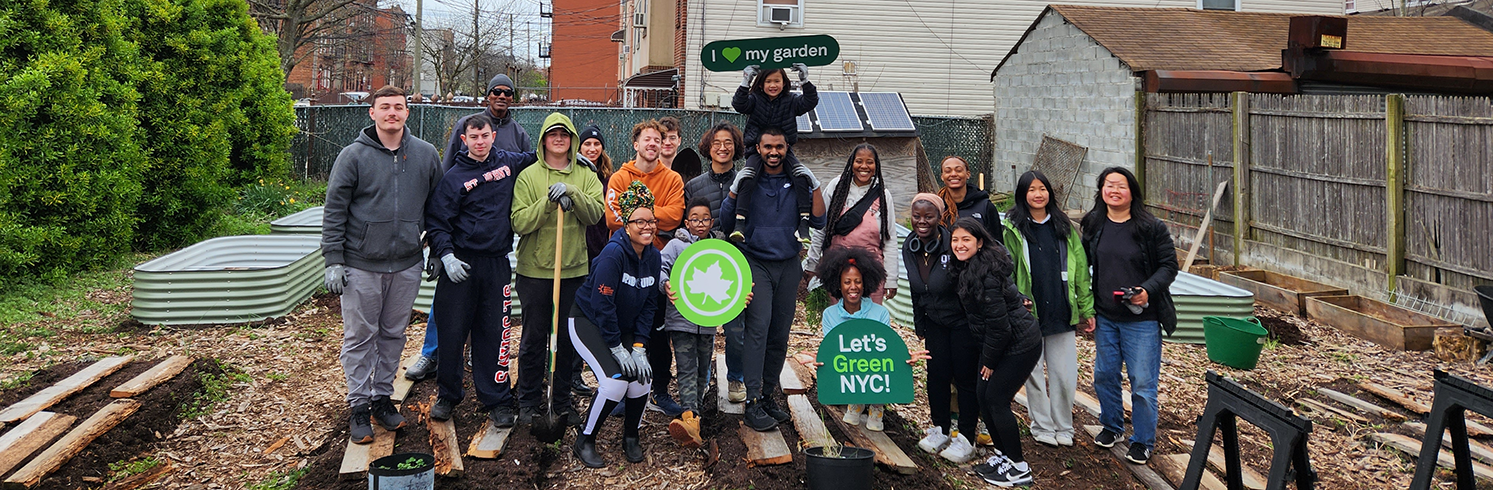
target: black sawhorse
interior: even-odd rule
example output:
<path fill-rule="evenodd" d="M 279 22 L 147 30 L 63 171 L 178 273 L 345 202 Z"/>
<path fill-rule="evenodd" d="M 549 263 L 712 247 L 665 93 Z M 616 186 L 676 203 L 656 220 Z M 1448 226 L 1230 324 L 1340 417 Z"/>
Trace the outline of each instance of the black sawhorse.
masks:
<path fill-rule="evenodd" d="M 1209 369 L 1206 376 L 1208 387 L 1208 400 L 1203 413 L 1198 422 L 1198 432 L 1184 479 L 1178 490 L 1195 490 L 1199 488 L 1215 432 L 1221 429 L 1226 463 L 1225 483 L 1230 490 L 1244 490 L 1237 426 L 1238 417 L 1268 432 L 1275 450 L 1272 460 L 1267 490 L 1281 490 L 1288 481 L 1295 480 L 1297 490 L 1313 490 L 1317 474 L 1311 467 L 1307 452 L 1307 436 L 1311 430 L 1311 421 L 1296 415 L 1288 409 L 1253 392 Z"/>
<path fill-rule="evenodd" d="M 1461 490 L 1475 489 L 1474 475 L 1466 426 L 1465 411 L 1469 409 L 1487 416 L 1493 416 L 1493 390 L 1477 385 L 1465 379 L 1439 370 L 1434 371 L 1435 389 L 1433 402 L 1421 448 L 1411 489 L 1428 489 L 1437 463 L 1443 435 L 1446 430 L 1451 431 L 1457 488 Z"/>

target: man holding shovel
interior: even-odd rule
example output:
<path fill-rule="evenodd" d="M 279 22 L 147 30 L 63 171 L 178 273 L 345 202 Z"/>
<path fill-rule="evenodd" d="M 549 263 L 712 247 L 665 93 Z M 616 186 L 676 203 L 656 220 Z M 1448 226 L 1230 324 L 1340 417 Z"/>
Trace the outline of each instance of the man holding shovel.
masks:
<path fill-rule="evenodd" d="M 508 349 L 511 270 L 507 256 L 512 247 L 513 232 L 508 221 L 518 167 L 535 159 L 535 153 L 518 153 L 492 150 L 493 124 L 488 117 L 477 114 L 456 128 L 468 148 L 455 156 L 453 167 L 444 175 L 426 206 L 425 222 L 432 260 L 429 269 L 436 276 L 441 293 L 435 297 L 432 310 L 443 319 L 438 333 L 440 345 L 448 346 L 437 351 L 438 399 L 429 412 L 432 420 L 449 420 L 455 407 L 463 398 L 462 378 L 464 374 L 463 347 L 470 335 L 472 345 L 473 383 L 477 397 L 497 427 L 512 427 L 515 414 L 508 376 Z"/>
<path fill-rule="evenodd" d="M 579 157 L 579 141 L 573 122 L 558 111 L 545 119 L 538 149 L 543 164 L 531 166 L 520 173 L 513 195 L 512 224 L 520 239 L 518 251 L 517 288 L 524 310 L 518 372 L 519 424 L 531 424 L 534 417 L 552 413 L 542 405 L 547 397 L 555 414 L 563 414 L 566 424 L 577 425 L 582 421 L 571 403 L 570 383 L 564 382 L 557 387 L 545 384 L 554 311 L 569 315 L 577 290 L 585 280 L 589 269 L 584 227 L 598 223 L 603 218 L 602 187 L 588 161 Z M 555 339 L 555 366 L 564 366 L 562 379 L 568 381 L 576 354 L 568 336 L 562 334 Z M 557 222 L 563 223 L 563 229 L 557 227 Z"/>

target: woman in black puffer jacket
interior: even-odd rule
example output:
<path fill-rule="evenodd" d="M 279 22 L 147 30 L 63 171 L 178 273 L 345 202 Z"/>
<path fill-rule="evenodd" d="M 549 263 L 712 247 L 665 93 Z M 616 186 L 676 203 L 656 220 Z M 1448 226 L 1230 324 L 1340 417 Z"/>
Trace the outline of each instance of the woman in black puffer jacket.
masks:
<path fill-rule="evenodd" d="M 969 216 L 956 220 L 951 231 L 950 245 L 956 260 L 957 291 L 974 338 L 980 343 L 980 373 L 976 388 L 983 416 L 993 434 L 998 453 L 985 462 L 975 466 L 974 470 L 989 483 L 1001 486 L 1032 484 L 1031 470 L 1022 455 L 1019 426 L 1010 408 L 1012 400 L 1041 356 L 1042 335 L 1034 317 L 1025 309 L 1026 298 L 1021 295 L 1010 278 L 1015 264 L 1010 255 L 980 222 Z"/>

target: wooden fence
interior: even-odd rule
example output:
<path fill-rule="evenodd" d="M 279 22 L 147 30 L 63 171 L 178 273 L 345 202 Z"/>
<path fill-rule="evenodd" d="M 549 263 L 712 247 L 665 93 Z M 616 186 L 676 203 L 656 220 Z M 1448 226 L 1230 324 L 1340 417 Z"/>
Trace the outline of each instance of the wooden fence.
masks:
<path fill-rule="evenodd" d="M 1230 182 L 1228 194 L 1213 215 L 1214 250 L 1227 262 L 1236 262 L 1245 239 L 1346 262 L 1388 274 L 1391 290 L 1400 275 L 1464 290 L 1493 280 L 1493 166 L 1493 99 L 1478 97 L 1375 95 L 1278 95 L 1235 93 L 1231 94 L 1147 94 L 1143 130 L 1145 192 L 1148 206 L 1190 241 L 1219 182 Z"/>

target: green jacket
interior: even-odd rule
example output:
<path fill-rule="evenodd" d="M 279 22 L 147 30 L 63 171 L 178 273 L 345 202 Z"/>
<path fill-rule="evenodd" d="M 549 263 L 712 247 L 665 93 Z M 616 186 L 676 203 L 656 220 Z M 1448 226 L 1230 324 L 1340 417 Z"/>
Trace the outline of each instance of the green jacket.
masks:
<path fill-rule="evenodd" d="M 569 118 L 559 113 L 551 113 L 540 128 L 549 128 L 556 124 L 563 126 L 573 135 L 569 155 L 570 164 L 563 170 L 554 169 L 544 162 L 544 138 L 541 131 L 536 150 L 540 160 L 519 173 L 513 195 L 511 220 L 514 232 L 520 235 L 517 253 L 517 274 L 532 278 L 547 279 L 553 277 L 555 262 L 556 213 L 557 205 L 548 199 L 549 187 L 555 183 L 566 183 L 574 206 L 564 216 L 563 242 L 561 252 L 561 279 L 584 277 L 589 272 L 585 227 L 596 223 L 602 219 L 604 210 L 602 203 L 603 188 L 593 169 L 577 162 L 579 143 L 573 124 Z"/>
<path fill-rule="evenodd" d="M 1071 229 L 1067 242 L 1066 276 L 1067 288 L 1071 316 L 1068 325 L 1077 325 L 1081 319 L 1095 317 L 1094 302 L 1087 259 L 1079 232 L 1076 226 Z M 1027 241 L 1017 228 L 1012 220 L 1002 220 L 1004 245 L 1011 252 L 1015 266 L 1013 273 L 1013 280 L 1021 292 L 1028 297 L 1032 295 L 1030 260 Z M 1042 332 L 1047 336 L 1053 332 Z"/>

